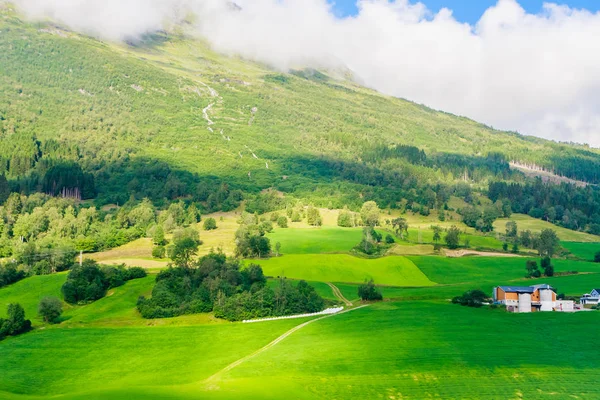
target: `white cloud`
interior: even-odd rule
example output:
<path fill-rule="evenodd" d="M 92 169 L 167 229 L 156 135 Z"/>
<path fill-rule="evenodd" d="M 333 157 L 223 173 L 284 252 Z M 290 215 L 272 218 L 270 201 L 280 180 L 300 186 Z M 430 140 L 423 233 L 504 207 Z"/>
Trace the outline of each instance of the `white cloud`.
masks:
<path fill-rule="evenodd" d="M 79 31 L 113 40 L 119 40 L 161 28 L 191 10 L 198 15 L 196 30 L 218 50 L 268 63 L 279 69 L 302 66 L 348 68 L 366 85 L 384 93 L 409 99 L 439 109 L 467 116 L 495 127 L 558 140 L 585 142 L 600 147 L 600 14 L 547 3 L 540 14 L 527 14 L 516 0 L 499 0 L 496 6 L 489 8 L 475 26 L 457 22 L 447 8 L 434 15 L 425 6 L 404 0 L 360 0 L 358 16 L 338 19 L 325 0 L 237 0 L 242 11 L 232 11 L 225 0 L 45 0 L 16 0 L 31 17 L 49 16 Z"/>

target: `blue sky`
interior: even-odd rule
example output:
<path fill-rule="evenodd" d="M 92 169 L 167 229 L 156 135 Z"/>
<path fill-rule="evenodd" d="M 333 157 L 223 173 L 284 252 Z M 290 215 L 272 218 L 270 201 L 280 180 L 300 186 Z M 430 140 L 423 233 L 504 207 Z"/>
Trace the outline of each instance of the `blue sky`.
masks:
<path fill-rule="evenodd" d="M 431 10 L 436 12 L 445 7 L 453 10 L 455 18 L 461 22 L 467 22 L 472 24 L 478 21 L 481 16 L 486 9 L 496 4 L 498 0 L 421 0 L 420 2 L 424 4 Z M 600 10 L 600 0 L 519 0 L 519 2 L 529 13 L 538 13 L 542 8 L 543 2 L 552 2 L 560 4 L 565 4 L 573 8 L 583 8 L 595 12 Z M 357 12 L 356 4 L 356 0 L 328 0 L 332 3 L 335 3 L 336 14 L 343 16 L 352 15 Z"/>

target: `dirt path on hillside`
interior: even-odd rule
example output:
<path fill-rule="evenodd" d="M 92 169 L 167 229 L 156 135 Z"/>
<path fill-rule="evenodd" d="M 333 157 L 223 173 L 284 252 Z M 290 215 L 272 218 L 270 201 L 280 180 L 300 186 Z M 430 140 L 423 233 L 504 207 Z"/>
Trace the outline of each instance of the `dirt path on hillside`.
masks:
<path fill-rule="evenodd" d="M 273 347 L 295 332 L 310 324 L 320 320 L 353 311 L 367 306 L 369 305 L 364 305 L 350 309 L 334 314 L 323 316 L 303 323 L 289 330 L 265 346 L 246 356 L 234 362 L 211 376 L 204 381 L 206 383 L 212 383 L 222 375 L 230 371 L 243 363 L 265 351 Z"/>
<path fill-rule="evenodd" d="M 331 283 L 327 282 L 327 285 L 332 289 L 334 296 L 344 303 L 345 303 L 346 306 L 351 306 L 353 305 L 349 300 L 344 297 L 340 290 L 336 286 Z"/>
<path fill-rule="evenodd" d="M 467 250 L 462 250 L 443 250 L 446 257 L 452 258 L 456 258 L 468 256 L 479 256 L 500 257 L 523 257 L 518 254 L 505 253 L 493 252 L 486 252 Z"/>

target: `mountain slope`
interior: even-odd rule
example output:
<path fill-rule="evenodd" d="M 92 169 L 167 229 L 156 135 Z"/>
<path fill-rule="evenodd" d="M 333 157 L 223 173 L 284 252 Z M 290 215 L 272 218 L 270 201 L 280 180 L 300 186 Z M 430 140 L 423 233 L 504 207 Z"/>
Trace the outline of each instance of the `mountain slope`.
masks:
<path fill-rule="evenodd" d="M 56 163 L 72 162 L 93 175 L 100 203 L 124 202 L 131 198 L 174 199 L 187 196 L 206 202 L 210 193 L 221 190 L 223 194 L 212 202 L 234 206 L 244 195 L 272 187 L 321 203 L 332 200 L 339 206 L 356 203 L 358 197 L 375 199 L 390 206 L 404 197 L 397 193 L 415 189 L 421 194 L 427 185 L 460 183 L 465 178 L 485 190 L 488 181 L 498 179 L 525 182 L 525 176 L 507 165 L 512 160 L 543 166 L 558 173 L 594 183 L 599 182 L 600 155 L 597 151 L 498 131 L 465 118 L 443 113 L 400 99 L 384 96 L 345 80 L 337 80 L 316 71 L 275 72 L 264 66 L 214 53 L 203 43 L 181 34 L 156 33 L 136 46 L 111 44 L 84 37 L 49 24 L 25 24 L 10 8 L 5 8 L 0 23 L 0 171 L 5 170 L 15 189 L 29 191 L 46 187 L 45 174 Z"/>

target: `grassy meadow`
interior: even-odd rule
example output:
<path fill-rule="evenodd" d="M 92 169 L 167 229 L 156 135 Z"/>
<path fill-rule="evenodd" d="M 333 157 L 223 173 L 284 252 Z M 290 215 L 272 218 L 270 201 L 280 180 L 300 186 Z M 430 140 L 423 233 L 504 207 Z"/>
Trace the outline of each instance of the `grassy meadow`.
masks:
<path fill-rule="evenodd" d="M 561 245 L 563 247 L 575 256 L 583 260 L 589 261 L 593 261 L 597 253 L 600 252 L 600 243 L 590 243 L 568 242 L 562 242 Z"/>
<path fill-rule="evenodd" d="M 284 229 L 276 229 L 271 233 L 267 235 L 273 244 L 278 242 L 281 243 L 281 254 L 312 254 L 335 253 L 347 253 L 361 241 L 362 235 L 362 228 L 342 228 L 331 226 L 324 226 L 326 227 L 299 229 L 290 228 Z"/>
<path fill-rule="evenodd" d="M 582 242 L 587 243 L 600 242 L 600 236 L 593 235 L 564 228 L 545 221 L 533 218 L 527 215 L 519 214 L 513 214 L 510 219 L 499 219 L 494 222 L 494 230 L 498 232 L 505 232 L 506 224 L 509 221 L 513 221 L 517 223 L 519 231 L 524 230 L 530 230 L 533 232 L 540 232 L 544 229 L 552 229 L 556 231 L 559 239 L 565 242 Z"/>
<path fill-rule="evenodd" d="M 212 379 L 206 380 L 232 361 L 252 352 L 300 321 L 282 321 L 254 324 L 231 324 L 216 326 L 132 328 L 111 329 L 103 328 L 51 329 L 8 340 L 1 346 L 0 370 L 8 372 L 0 376 L 0 399 L 25 399 L 29 396 L 57 396 L 69 399 L 131 398 L 174 399 L 294 398 L 305 399 L 335 398 L 352 399 L 379 398 L 381 394 L 393 399 L 451 398 L 596 398 L 599 394 L 596 365 L 599 352 L 592 335 L 575 338 L 565 333 L 586 331 L 597 323 L 597 313 L 566 314 L 550 313 L 523 315 L 507 314 L 500 310 L 474 309 L 432 301 L 381 302 L 346 314 L 318 321 L 303 328 L 279 343 Z"/>
<path fill-rule="evenodd" d="M 157 399 L 232 399 L 325 398 L 356 399 L 385 397 L 397 399 L 446 398 L 561 398 L 566 397 L 595 398 L 600 393 L 596 383 L 595 362 L 600 354 L 591 335 L 576 338 L 568 332 L 593 331 L 597 323 L 597 313 L 512 315 L 500 309 L 475 309 L 449 304 L 448 299 L 476 287 L 488 292 L 499 284 L 524 285 L 548 283 L 567 295 L 579 296 L 600 285 L 600 264 L 570 260 L 553 260 L 558 277 L 535 279 L 524 279 L 526 258 L 417 256 L 364 259 L 345 254 L 326 253 L 343 250 L 345 231 L 354 236 L 358 230 L 289 228 L 272 233 L 296 246 L 294 252 L 266 260 L 248 260 L 262 265 L 266 275 L 308 280 L 322 297 L 334 303 L 341 303 L 326 282 L 333 282 L 344 296 L 358 306 L 357 284 L 374 277 L 387 301 L 315 322 L 300 329 L 273 346 L 259 351 L 276 337 L 310 319 L 288 320 L 251 324 L 229 323 L 206 313 L 159 320 L 142 320 L 135 307 L 138 296 L 150 294 L 156 275 L 131 281 L 110 291 L 106 297 L 88 305 L 66 306 L 61 325 L 47 326 L 36 316 L 38 300 L 47 295 L 60 297 L 60 288 L 66 278 L 66 273 L 28 278 L 0 290 L 0 317 L 11 301 L 23 304 L 36 329 L 30 333 L 0 341 L 0 400 L 14 400 L 57 397 L 68 399 L 140 398 Z M 328 247 L 311 238 L 310 233 L 331 233 L 334 239 Z M 220 372 L 224 367 L 241 358 L 242 362 L 231 370 Z M 559 276 L 566 271 L 579 271 L 578 275 Z M 277 279 L 270 279 L 268 285 L 277 286 Z"/>
<path fill-rule="evenodd" d="M 434 284 L 408 258 L 396 256 L 376 259 L 364 259 L 342 254 L 304 254 L 302 255 L 289 255 L 263 260 L 253 260 L 247 261 L 259 264 L 263 268 L 265 275 L 275 277 L 286 277 L 292 279 L 303 279 L 309 281 L 332 282 L 360 283 L 373 278 L 379 285 L 402 286 L 430 286 Z"/>

